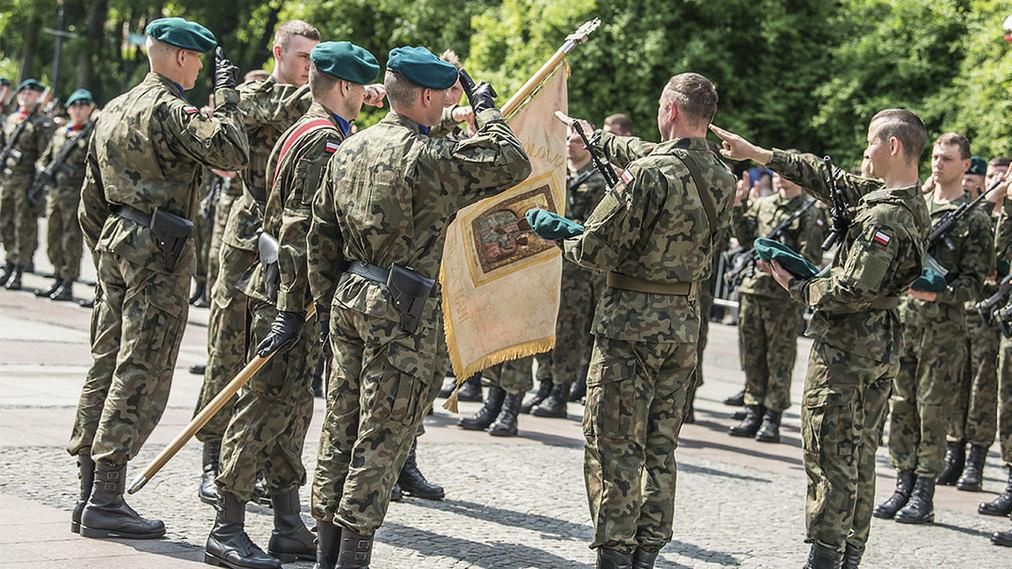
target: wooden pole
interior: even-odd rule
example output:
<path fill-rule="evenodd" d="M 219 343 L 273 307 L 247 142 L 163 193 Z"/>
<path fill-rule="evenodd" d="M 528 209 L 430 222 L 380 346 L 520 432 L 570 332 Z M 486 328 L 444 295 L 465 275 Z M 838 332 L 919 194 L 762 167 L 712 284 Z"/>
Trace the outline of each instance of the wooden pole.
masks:
<path fill-rule="evenodd" d="M 229 402 L 232 398 L 278 351 L 275 351 L 265 357 L 257 355 L 247 363 L 244 367 L 190 422 L 171 442 L 168 446 L 163 449 L 131 483 L 127 492 L 132 495 L 143 488 L 160 470 L 167 462 L 171 460 L 186 443 Z M 309 321 L 316 313 L 315 305 L 311 303 L 307 308 L 305 320 Z"/>

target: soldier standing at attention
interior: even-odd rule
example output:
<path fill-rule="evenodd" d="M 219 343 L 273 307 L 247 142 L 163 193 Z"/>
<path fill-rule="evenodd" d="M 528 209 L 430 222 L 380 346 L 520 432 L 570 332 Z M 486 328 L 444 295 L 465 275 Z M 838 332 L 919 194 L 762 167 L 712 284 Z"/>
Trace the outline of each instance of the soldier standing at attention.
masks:
<path fill-rule="evenodd" d="M 18 110 L 7 116 L 0 134 L 0 149 L 10 149 L 5 158 L 6 162 L 0 165 L 2 172 L 0 192 L 0 240 L 6 252 L 6 261 L 0 273 L 0 283 L 8 290 L 20 290 L 22 286 L 22 273 L 33 268 L 33 256 L 38 244 L 38 225 L 39 207 L 29 203 L 27 195 L 36 175 L 35 163 L 41 157 L 50 141 L 54 126 L 51 120 L 41 112 L 43 85 L 34 79 L 26 79 L 20 83 L 16 91 Z"/>
<path fill-rule="evenodd" d="M 369 567 L 374 533 L 384 520 L 393 487 L 422 420 L 433 398 L 439 309 L 434 281 L 439 269 L 448 220 L 460 208 L 500 192 L 525 179 L 531 172 L 529 158 L 494 104 L 494 90 L 482 83 L 471 93 L 477 136 L 461 141 L 428 137 L 430 127 L 440 122 L 449 90 L 459 78 L 456 68 L 420 46 L 392 49 L 384 82 L 392 110 L 380 122 L 344 142 L 329 162 L 324 184 L 313 205 L 313 223 L 308 237 L 309 279 L 322 324 L 327 323 L 333 364 L 327 394 L 327 408 L 314 479 L 312 513 L 318 521 L 318 566 L 322 569 Z"/>
<path fill-rule="evenodd" d="M 94 107 L 93 95 L 85 89 L 78 89 L 72 93 L 65 102 L 70 121 L 67 126 L 56 129 L 50 142 L 39 161 L 39 166 L 44 168 L 65 151 L 69 151 L 61 165 L 54 173 L 54 183 L 47 191 L 47 253 L 54 268 L 55 280 L 49 289 L 36 291 L 36 295 L 59 301 L 70 301 L 73 297 L 73 283 L 79 276 L 83 250 L 83 238 L 77 216 L 85 173 L 87 152 L 90 134 L 86 134 Z"/>
<path fill-rule="evenodd" d="M 196 209 L 200 167 L 204 165 L 232 171 L 244 166 L 249 156 L 248 142 L 240 120 L 235 68 L 217 48 L 215 86 L 217 106 L 210 117 L 184 101 L 184 91 L 193 87 L 203 66 L 201 55 L 215 47 L 215 36 L 202 25 L 179 18 L 165 18 L 152 21 L 145 30 L 151 72 L 133 89 L 110 102 L 97 123 L 89 150 L 79 218 L 86 242 L 97 258 L 97 297 L 92 316 L 92 366 L 85 381 L 68 452 L 78 457 L 82 488 L 72 527 L 86 537 L 160 538 L 166 531 L 161 521 L 144 519 L 124 502 L 127 462 L 134 458 L 162 416 L 170 391 L 172 374 L 186 322 L 188 290 L 195 263 L 194 245 L 188 239 Z"/>
<path fill-rule="evenodd" d="M 698 286 L 710 275 L 716 238 L 729 227 L 736 180 L 718 156 L 708 148 L 705 135 L 717 108 L 718 94 L 712 82 L 697 73 L 685 73 L 671 77 L 660 95 L 657 123 L 663 143 L 656 144 L 600 132 L 598 143 L 613 166 L 624 169 L 619 182 L 590 214 L 583 234 L 560 242 L 566 259 L 585 268 L 610 272 L 593 321 L 594 344 L 588 378 L 584 421 L 585 447 L 585 478 L 595 532 L 591 547 L 597 550 L 598 569 L 653 568 L 659 550 L 671 540 L 676 480 L 675 450 L 696 365 L 696 344 L 699 331 Z M 573 120 L 558 113 L 565 123 Z"/>
<path fill-rule="evenodd" d="M 875 455 L 892 384 L 899 370 L 901 327 L 897 311 L 900 296 L 920 275 L 925 254 L 924 243 L 930 227 L 927 208 L 918 185 L 918 162 L 927 138 L 923 122 L 911 111 L 892 109 L 879 112 L 871 119 L 862 169 L 869 177 L 853 176 L 836 167 L 831 175 L 818 157 L 762 148 L 714 126 L 713 130 L 723 141 L 723 156 L 737 160 L 748 159 L 772 169 L 824 202 L 832 202 L 829 174 L 843 193 L 854 220 L 838 237 L 841 241 L 829 274 L 805 280 L 797 278 L 777 264 L 760 263 L 760 269 L 771 271 L 777 282 L 790 292 L 792 298 L 815 310 L 806 334 L 814 339 L 805 380 L 802 413 L 803 458 L 808 478 L 806 509 L 807 542 L 812 544 L 806 569 L 817 569 L 858 568 L 868 538 L 875 493 Z"/>

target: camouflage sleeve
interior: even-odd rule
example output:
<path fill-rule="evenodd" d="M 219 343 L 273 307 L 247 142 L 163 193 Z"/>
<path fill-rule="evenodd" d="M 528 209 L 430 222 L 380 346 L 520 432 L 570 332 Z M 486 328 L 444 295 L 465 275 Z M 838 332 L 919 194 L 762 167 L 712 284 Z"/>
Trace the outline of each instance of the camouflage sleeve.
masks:
<path fill-rule="evenodd" d="M 968 224 L 968 233 L 961 247 L 958 267 L 954 268 L 958 276 L 948 284 L 945 291 L 939 293 L 936 301 L 951 304 L 960 304 L 979 299 L 985 278 L 994 272 L 993 235 L 988 217 L 978 209 L 966 217 Z"/>
<path fill-rule="evenodd" d="M 35 137 L 35 141 L 37 155 L 43 154 L 52 140 L 56 129 L 55 123 L 47 118 L 38 123 L 38 130 Z"/>
<path fill-rule="evenodd" d="M 741 204 L 733 207 L 732 212 L 731 221 L 732 233 L 742 248 L 746 249 L 750 248 L 758 235 L 757 222 L 759 204 L 759 200 L 755 200 L 750 204 Z"/>
<path fill-rule="evenodd" d="M 334 174 L 333 159 L 328 164 L 323 176 L 324 181 L 321 188 L 316 193 L 312 207 L 312 220 L 307 237 L 307 249 L 308 281 L 314 301 L 318 307 L 330 308 L 340 277 L 344 270 L 346 262 L 344 256 L 344 243 L 337 217 L 336 206 L 334 196 L 337 186 L 335 178 L 340 174 Z"/>
<path fill-rule="evenodd" d="M 241 110 L 244 127 L 253 128 L 267 126 L 273 126 L 282 131 L 287 129 L 307 112 L 312 103 L 312 99 L 308 84 L 301 87 L 288 84 L 274 84 L 270 90 L 244 89 L 240 87 L 238 108 Z"/>
<path fill-rule="evenodd" d="M 1005 199 L 1003 203 L 1003 208 L 998 223 L 995 239 L 994 247 L 998 258 L 1012 261 L 1012 200 Z"/>
<path fill-rule="evenodd" d="M 59 151 L 54 148 L 56 141 L 56 136 L 54 134 L 49 137 L 48 142 L 43 150 L 40 154 L 37 164 L 37 168 L 44 168 L 53 158 Z"/>
<path fill-rule="evenodd" d="M 823 220 L 822 210 L 813 204 L 800 218 L 799 251 L 807 260 L 818 266 L 822 264 L 823 252 L 821 246 L 826 236 L 826 224 Z"/>
<path fill-rule="evenodd" d="M 430 131 L 430 136 L 436 138 L 448 137 L 457 128 L 458 124 L 453 118 L 452 114 L 454 110 L 460 107 L 460 105 L 454 105 L 450 107 L 445 107 L 442 112 L 440 123 L 434 126 Z"/>
<path fill-rule="evenodd" d="M 156 114 L 169 147 L 175 152 L 189 157 L 197 163 L 223 170 L 238 170 L 248 162 L 250 152 L 246 132 L 241 123 L 241 115 L 237 105 L 238 95 L 233 89 L 221 89 L 215 93 L 220 100 L 210 117 L 193 111 L 194 107 L 179 99 L 169 102 Z"/>
<path fill-rule="evenodd" d="M 636 137 L 623 137 L 599 130 L 600 136 L 597 144 L 612 165 L 621 169 L 626 168 L 631 162 L 649 155 L 657 145 L 656 143 L 648 142 Z"/>
<path fill-rule="evenodd" d="M 816 198 L 825 203 L 832 205 L 830 190 L 824 175 L 822 160 L 813 154 L 793 154 L 774 148 L 772 157 L 766 166 L 794 183 L 799 185 Z M 850 174 L 836 166 L 833 175 L 838 185 L 844 192 L 850 205 L 855 207 L 860 197 L 874 190 L 880 189 L 884 186 L 880 181 L 864 178 Z"/>
<path fill-rule="evenodd" d="M 85 176 L 81 191 L 81 198 L 78 210 L 78 218 L 88 250 L 93 252 L 107 218 L 112 214 L 105 197 L 104 188 L 102 184 L 97 156 L 89 145 L 89 150 L 87 155 Z"/>

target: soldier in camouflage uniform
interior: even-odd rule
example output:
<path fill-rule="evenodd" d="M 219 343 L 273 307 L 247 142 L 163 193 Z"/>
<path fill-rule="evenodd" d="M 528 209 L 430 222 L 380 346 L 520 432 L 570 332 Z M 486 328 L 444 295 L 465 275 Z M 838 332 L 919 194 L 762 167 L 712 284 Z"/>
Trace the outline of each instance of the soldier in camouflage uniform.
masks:
<path fill-rule="evenodd" d="M 437 277 L 448 220 L 458 209 L 510 187 L 528 177 L 532 168 L 524 150 L 494 105 L 492 89 L 482 83 L 471 95 L 478 135 L 463 141 L 430 138 L 426 133 L 440 121 L 449 88 L 457 81 L 457 69 L 422 48 L 396 48 L 390 52 L 385 83 L 392 111 L 377 124 L 347 140 L 331 159 L 324 185 L 313 205 L 313 222 L 309 236 L 309 279 L 322 322 L 328 322 L 333 361 L 327 396 L 327 407 L 313 487 L 312 515 L 318 520 L 318 564 L 321 569 L 368 567 L 374 533 L 384 519 L 392 489 L 432 398 L 439 312 L 435 288 L 427 293 L 424 279 Z M 404 302 L 424 304 L 418 320 L 405 319 L 391 300 L 391 290 L 386 285 L 389 276 L 416 282 L 417 294 Z"/>
<path fill-rule="evenodd" d="M 901 327 L 897 312 L 900 294 L 920 275 L 930 220 L 918 185 L 917 166 L 927 135 L 921 119 L 909 111 L 890 109 L 876 114 L 870 122 L 861 178 L 837 168 L 831 173 L 853 216 L 848 229 L 837 235 L 839 245 L 829 274 L 811 279 L 796 278 L 777 264 L 760 263 L 793 298 L 815 310 L 806 334 L 816 340 L 810 353 L 802 405 L 802 438 L 808 483 L 806 506 L 807 542 L 812 543 L 806 569 L 858 568 L 868 538 L 875 491 L 875 456 L 892 382 L 898 372 Z M 825 165 L 816 157 L 760 148 L 736 135 L 713 127 L 723 142 L 723 155 L 732 159 L 750 159 L 772 169 L 827 204 L 832 202 Z"/>
<path fill-rule="evenodd" d="M 56 130 L 39 162 L 41 168 L 47 168 L 66 150 L 63 161 L 54 169 L 55 177 L 54 184 L 47 188 L 40 187 L 38 178 L 32 190 L 40 192 L 36 200 L 41 198 L 41 192 L 46 191 L 47 209 L 47 253 L 54 268 L 55 279 L 50 289 L 34 291 L 36 295 L 58 301 L 72 301 L 73 284 L 79 275 L 83 249 L 83 238 L 77 216 L 81 188 L 84 178 L 88 143 L 90 139 L 90 119 L 94 106 L 91 93 L 83 89 L 78 89 L 65 101 L 70 120 L 69 124 Z"/>
<path fill-rule="evenodd" d="M 235 86 L 237 69 L 217 51 L 215 93 L 218 105 L 210 117 L 185 102 L 182 91 L 192 88 L 203 65 L 199 54 L 215 47 L 215 37 L 204 27 L 177 17 L 151 21 L 146 30 L 151 72 L 135 88 L 110 102 L 97 123 L 89 150 L 79 218 L 87 245 L 97 258 L 98 274 L 97 298 L 92 317 L 92 347 L 93 363 L 84 384 L 68 452 L 78 458 L 82 483 L 81 500 L 75 510 L 72 528 L 89 537 L 160 538 L 166 531 L 161 521 L 143 519 L 123 501 L 127 462 L 134 458 L 158 422 L 167 402 L 175 363 L 186 322 L 188 288 L 195 264 L 193 245 L 188 238 L 187 223 L 196 213 L 199 168 L 203 165 L 236 170 L 248 161 L 249 145 L 241 123 Z M 86 481 L 94 478 L 94 491 L 88 492 Z"/>
<path fill-rule="evenodd" d="M 797 349 L 797 337 L 803 318 L 804 306 L 791 300 L 789 293 L 777 284 L 771 275 L 756 270 L 744 276 L 738 288 L 739 310 L 738 330 L 741 365 L 746 377 L 745 402 L 746 415 L 740 424 L 729 429 L 732 436 L 753 437 L 762 442 L 780 442 L 779 429 L 783 411 L 790 407 L 790 389 Z M 821 244 L 824 238 L 821 217 L 811 198 L 805 196 L 801 187 L 774 173 L 773 180 L 774 194 L 756 199 L 750 204 L 746 201 L 750 188 L 745 180 L 739 181 L 733 218 L 734 235 L 742 247 L 750 248 L 757 237 L 769 237 L 783 223 L 793 219 L 775 238 L 818 266 L 822 257 Z"/>
<path fill-rule="evenodd" d="M 659 550 L 671 540 L 677 475 L 674 454 L 695 369 L 700 316 L 698 309 L 698 285 L 711 274 L 716 240 L 729 226 L 735 185 L 732 173 L 706 143 L 707 128 L 717 108 L 717 91 L 708 79 L 692 72 L 673 76 L 661 92 L 658 125 L 663 142 L 656 144 L 608 133 L 594 133 L 611 164 L 624 169 L 619 182 L 590 214 L 583 234 L 560 242 L 566 260 L 587 268 L 609 272 L 593 321 L 594 346 L 589 370 L 583 430 L 586 438 L 584 471 L 594 531 L 591 547 L 597 550 L 597 568 L 653 567 Z"/>
<path fill-rule="evenodd" d="M 33 256 L 38 244 L 38 218 L 42 205 L 41 201 L 36 205 L 31 204 L 27 197 L 36 175 L 35 163 L 43 154 L 51 139 L 54 126 L 52 122 L 42 111 L 40 98 L 45 89 L 42 84 L 33 79 L 27 79 L 19 85 L 17 91 L 18 110 L 6 117 L 0 135 L 0 149 L 6 149 L 10 144 L 12 151 L 7 155 L 0 179 L 0 240 L 6 252 L 5 264 L 0 272 L 0 282 L 7 290 L 21 290 L 22 272 L 33 268 Z"/>
<path fill-rule="evenodd" d="M 963 304 L 979 296 L 984 281 L 994 268 L 993 237 L 988 216 L 978 208 L 961 219 L 951 232 L 928 251 L 948 272 L 945 276 L 946 288 L 940 292 L 926 292 L 913 286 L 900 304 L 900 316 L 903 326 L 903 341 L 900 357 L 900 370 L 895 380 L 891 402 L 889 445 L 892 464 L 897 471 L 897 492 L 875 510 L 875 516 L 905 523 L 931 523 L 933 519 L 933 499 L 935 480 L 942 471 L 945 448 L 945 432 L 955 397 L 955 378 L 962 370 L 967 357 L 965 342 L 953 340 L 967 338 Z M 969 161 L 969 142 L 961 135 L 947 134 L 940 137 L 933 146 L 932 161 L 935 190 L 924 196 L 931 218 L 935 222 L 968 200 L 962 189 L 962 175 Z M 905 491 L 914 477 L 916 484 L 911 492 Z"/>

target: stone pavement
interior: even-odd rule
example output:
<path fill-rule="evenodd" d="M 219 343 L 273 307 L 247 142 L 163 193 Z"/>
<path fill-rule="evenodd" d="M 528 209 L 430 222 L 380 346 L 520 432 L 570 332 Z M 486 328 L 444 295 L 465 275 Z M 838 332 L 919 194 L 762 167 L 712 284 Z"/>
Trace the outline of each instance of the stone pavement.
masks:
<path fill-rule="evenodd" d="M 214 511 L 197 500 L 195 492 L 200 460 L 200 446 L 191 443 L 143 490 L 128 500 L 140 512 L 163 519 L 169 529 L 165 539 L 151 542 L 103 541 L 81 538 L 69 532 L 69 513 L 78 491 L 74 462 L 64 451 L 79 389 L 88 365 L 88 310 L 37 299 L 28 292 L 0 292 L 0 545 L 0 568 L 202 568 L 202 548 Z M 426 476 L 446 487 L 447 501 L 428 502 L 409 498 L 391 506 L 386 523 L 377 535 L 374 568 L 492 568 L 499 569 L 592 567 L 591 529 L 582 478 L 581 406 L 571 406 L 569 421 L 521 417 L 521 437 L 505 440 L 456 428 L 456 418 L 440 408 L 426 420 L 427 434 L 420 440 L 419 461 Z M 735 328 L 713 324 L 705 362 L 707 383 L 699 392 L 697 424 L 684 426 L 677 455 L 680 473 L 673 542 L 663 550 L 658 568 L 800 568 L 805 556 L 803 509 L 805 488 L 797 405 L 785 413 L 784 444 L 768 445 L 726 436 L 732 410 L 719 403 L 744 383 L 737 365 Z M 989 533 L 1012 525 L 1009 520 L 977 516 L 976 502 L 989 499 L 1005 484 L 996 446 L 990 454 L 984 493 L 973 494 L 940 487 L 934 526 L 913 527 L 875 520 L 865 568 L 1010 567 L 1010 551 L 989 544 Z M 186 368 L 205 359 L 206 310 L 192 310 L 166 415 L 129 472 L 130 478 L 189 421 L 199 387 L 199 377 L 189 375 Z M 271 531 L 271 511 L 251 505 L 248 520 L 252 539 L 265 546 Z M 319 400 L 305 450 L 306 465 L 313 471 L 323 403 Z M 888 495 L 893 484 L 884 449 L 880 449 L 879 495 Z M 798 402 L 809 341 L 803 341 L 792 397 Z M 47 283 L 43 278 L 29 275 L 26 288 Z M 462 404 L 463 413 L 474 412 L 478 404 Z M 303 488 L 304 511 L 308 510 L 308 488 Z"/>

